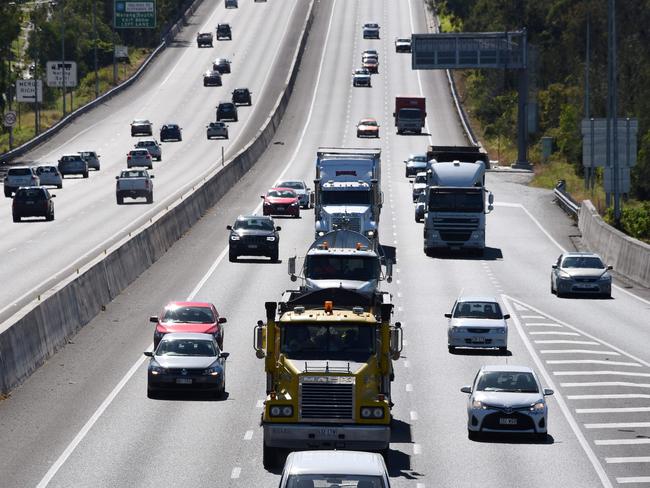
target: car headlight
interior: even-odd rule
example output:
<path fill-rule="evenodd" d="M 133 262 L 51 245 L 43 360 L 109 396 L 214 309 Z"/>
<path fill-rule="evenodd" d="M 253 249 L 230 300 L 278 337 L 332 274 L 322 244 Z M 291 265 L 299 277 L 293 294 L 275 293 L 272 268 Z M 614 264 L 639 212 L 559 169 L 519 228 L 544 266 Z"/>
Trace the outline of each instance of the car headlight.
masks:
<path fill-rule="evenodd" d="M 267 236 L 266 239 L 267 241 L 271 241 L 271 242 L 276 240 L 276 237 L 274 236 Z"/>
<path fill-rule="evenodd" d="M 293 203 L 292 201 L 291 206 L 296 206 L 298 205 L 298 201 L 294 202 Z"/>
<path fill-rule="evenodd" d="M 369 231 L 365 231 L 365 235 L 368 237 L 374 237 L 375 233 L 375 231 L 371 230 L 367 230 Z"/>
<path fill-rule="evenodd" d="M 544 411 L 545 407 L 545 403 L 540 401 L 541 402 L 537 402 L 532 405 L 531 404 L 530 410 L 534 412 L 539 412 L 537 413 Z"/>
<path fill-rule="evenodd" d="M 240 240 L 240 236 L 236 235 L 232 234 L 234 235 L 231 235 L 230 239 L 234 241 Z"/>
<path fill-rule="evenodd" d="M 217 376 L 221 373 L 220 368 L 217 366 L 211 366 L 203 371 L 203 375 Z"/>
<path fill-rule="evenodd" d="M 272 406 L 269 411 L 271 417 L 293 417 L 293 406 L 287 405 L 282 406 Z"/>
<path fill-rule="evenodd" d="M 266 206 L 272 205 L 271 204 L 271 203 L 267 201 L 264 201 L 263 205 Z"/>
<path fill-rule="evenodd" d="M 496 333 L 499 334 L 506 334 L 507 332 L 507 330 L 504 326 L 503 328 L 499 328 L 495 329 Z"/>
<path fill-rule="evenodd" d="M 480 401 L 476 400 L 473 400 L 472 403 L 472 409 L 479 410 L 483 409 L 483 410 L 487 409 L 487 406 Z"/>
<path fill-rule="evenodd" d="M 375 419 L 380 419 L 384 417 L 384 409 L 381 407 L 363 407 L 360 412 L 361 418 L 368 419 L 374 418 Z"/>
<path fill-rule="evenodd" d="M 604 274 L 599 277 L 599 281 L 611 281 L 611 275 L 607 274 Z"/>
<path fill-rule="evenodd" d="M 154 359 L 149 368 L 150 373 L 153 375 L 165 374 L 166 373 L 166 369 L 161 367 Z"/>

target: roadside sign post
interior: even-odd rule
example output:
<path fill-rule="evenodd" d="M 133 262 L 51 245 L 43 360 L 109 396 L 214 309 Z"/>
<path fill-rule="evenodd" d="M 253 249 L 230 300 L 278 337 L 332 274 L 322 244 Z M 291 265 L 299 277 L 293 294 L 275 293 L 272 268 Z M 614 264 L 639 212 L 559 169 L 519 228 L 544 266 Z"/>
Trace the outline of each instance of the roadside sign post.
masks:
<path fill-rule="evenodd" d="M 15 111 L 6 111 L 3 117 L 3 122 L 4 126 L 9 128 L 9 150 L 13 149 L 13 128 L 16 124 L 17 120 L 17 115 Z"/>

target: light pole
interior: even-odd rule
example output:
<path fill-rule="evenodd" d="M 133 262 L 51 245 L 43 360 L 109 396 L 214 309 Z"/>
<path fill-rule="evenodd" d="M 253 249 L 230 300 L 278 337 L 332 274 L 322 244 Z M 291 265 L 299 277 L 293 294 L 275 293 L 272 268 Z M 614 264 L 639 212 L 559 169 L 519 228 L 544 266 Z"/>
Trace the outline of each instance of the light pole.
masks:
<path fill-rule="evenodd" d="M 96 12 L 96 0 L 92 0 L 92 23 L 93 27 L 94 47 L 94 61 L 95 83 L 95 98 L 99 97 L 99 84 L 98 69 L 97 46 L 97 35 Z"/>
<path fill-rule="evenodd" d="M 65 57 L 65 31 L 64 2 L 63 0 L 59 0 L 60 4 L 61 24 L 61 55 L 62 81 L 63 103 L 63 118 L 66 114 L 66 97 L 67 93 L 66 86 L 66 80 Z"/>
<path fill-rule="evenodd" d="M 616 15 L 615 17 L 616 4 L 616 0 L 608 0 L 608 80 L 607 139 L 607 163 L 612 175 L 612 187 L 614 199 L 614 218 L 616 226 L 619 226 L 621 214 L 620 205 L 620 181 L 618 149 L 617 104 L 617 51 L 616 28 Z"/>

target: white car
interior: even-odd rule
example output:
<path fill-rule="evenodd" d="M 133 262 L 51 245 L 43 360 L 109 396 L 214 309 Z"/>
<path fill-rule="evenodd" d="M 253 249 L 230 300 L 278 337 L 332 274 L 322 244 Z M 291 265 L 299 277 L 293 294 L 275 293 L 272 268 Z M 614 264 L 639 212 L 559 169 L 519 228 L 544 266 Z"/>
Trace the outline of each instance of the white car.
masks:
<path fill-rule="evenodd" d="M 352 83 L 354 87 L 360 86 L 371 87 L 371 75 L 368 69 L 362 68 L 358 68 L 353 72 L 353 76 Z"/>
<path fill-rule="evenodd" d="M 395 41 L 395 49 L 397 53 L 410 53 L 411 51 L 411 38 L 396 38 Z"/>
<path fill-rule="evenodd" d="M 412 183 L 412 198 L 414 204 L 418 200 L 418 196 L 422 193 L 426 193 L 427 183 L 427 172 L 418 172 L 415 178 Z"/>
<path fill-rule="evenodd" d="M 40 180 L 33 167 L 24 166 L 22 167 L 15 167 L 9 169 L 4 179 L 4 191 L 5 197 L 11 197 L 12 193 L 14 193 L 21 187 L 25 187 L 40 186 Z"/>
<path fill-rule="evenodd" d="M 296 193 L 299 198 L 300 206 L 303 208 L 311 208 L 313 205 L 312 194 L 311 189 L 307 186 L 305 182 L 301 180 L 285 180 L 280 182 L 275 186 L 278 188 L 288 188 L 292 189 Z"/>
<path fill-rule="evenodd" d="M 415 204 L 415 222 L 419 223 L 423 222 L 425 214 L 427 210 L 427 195 L 426 191 L 419 194 L 417 200 Z"/>
<path fill-rule="evenodd" d="M 317 451 L 303 451 L 290 453 L 285 463 L 279 487 L 283 488 L 318 487 L 329 487 L 390 488 L 390 483 L 384 459 L 379 453 L 340 450 L 319 450 Z"/>
<path fill-rule="evenodd" d="M 506 320 L 510 318 L 510 314 L 503 314 L 500 305 L 494 297 L 483 297 L 461 296 L 455 302 L 451 313 L 445 314 L 448 319 L 448 352 L 454 352 L 457 347 L 480 348 L 496 348 L 503 353 L 507 352 L 508 329 Z"/>
<path fill-rule="evenodd" d="M 63 179 L 61 174 L 59 171 L 57 166 L 53 165 L 44 165 L 36 167 L 36 173 L 39 177 L 41 186 L 55 186 L 60 189 L 63 184 Z"/>
<path fill-rule="evenodd" d="M 557 260 L 552 266 L 551 275 L 551 292 L 560 297 L 570 294 L 597 294 L 611 299 L 612 275 L 608 272 L 614 267 L 605 265 L 598 254 L 587 252 L 569 252 L 560 255 Z"/>
<path fill-rule="evenodd" d="M 210 122 L 206 127 L 206 134 L 208 139 L 217 138 L 229 139 L 228 125 L 223 122 Z"/>
<path fill-rule="evenodd" d="M 480 367 L 472 386 L 461 387 L 461 392 L 469 394 L 467 407 L 468 421 L 468 437 L 474 440 L 481 432 L 530 433 L 543 440 L 547 438 L 548 422 L 548 414 L 545 396 L 553 395 L 553 390 L 543 389 L 540 382 L 532 369 L 525 366 L 497 365 Z"/>
<path fill-rule="evenodd" d="M 152 138 L 150 139 L 143 139 L 138 141 L 134 146 L 135 148 L 140 149 L 147 149 L 153 158 L 160 162 L 162 158 L 162 150 L 160 145 L 157 140 Z"/>
<path fill-rule="evenodd" d="M 147 149 L 132 149 L 127 155 L 127 168 L 140 167 L 146 167 L 149 169 L 153 169 L 152 159 L 151 155 Z"/>
<path fill-rule="evenodd" d="M 363 39 L 369 39 L 371 38 L 376 39 L 380 38 L 379 32 L 380 28 L 378 24 L 374 23 L 367 23 L 363 25 Z"/>

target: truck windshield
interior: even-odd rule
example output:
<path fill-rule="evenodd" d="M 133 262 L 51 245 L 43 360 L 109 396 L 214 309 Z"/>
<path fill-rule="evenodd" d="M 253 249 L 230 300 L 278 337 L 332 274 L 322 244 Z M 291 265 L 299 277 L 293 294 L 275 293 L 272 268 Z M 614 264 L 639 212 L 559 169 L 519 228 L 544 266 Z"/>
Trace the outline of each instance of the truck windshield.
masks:
<path fill-rule="evenodd" d="M 371 192 L 367 191 L 322 191 L 322 205 L 371 205 Z"/>
<path fill-rule="evenodd" d="M 399 117 L 405 119 L 421 119 L 422 117 L 421 111 L 419 109 L 405 108 L 399 110 Z"/>
<path fill-rule="evenodd" d="M 463 190 L 457 191 L 438 190 L 430 192 L 429 199 L 429 211 L 433 212 L 437 211 L 454 212 L 483 212 L 484 208 L 483 194 L 481 190 L 477 191 L 471 191 Z"/>
<path fill-rule="evenodd" d="M 379 267 L 378 258 L 369 256 L 347 256 L 325 255 L 315 255 L 307 257 L 305 268 L 305 277 L 316 280 L 333 279 L 367 281 L 378 279 L 379 275 Z"/>
<path fill-rule="evenodd" d="M 339 323 L 335 325 L 313 324 L 281 324 L 281 351 L 287 358 L 299 360 L 334 360 L 364 362 L 375 352 L 375 327 L 370 325 L 360 325 L 348 323 Z"/>

